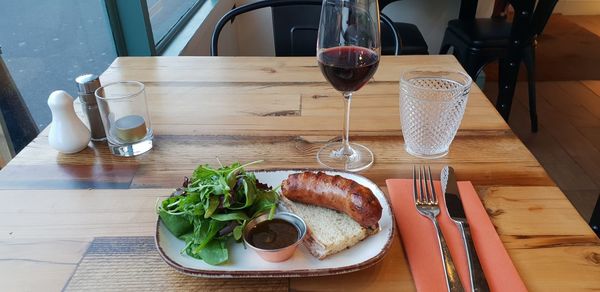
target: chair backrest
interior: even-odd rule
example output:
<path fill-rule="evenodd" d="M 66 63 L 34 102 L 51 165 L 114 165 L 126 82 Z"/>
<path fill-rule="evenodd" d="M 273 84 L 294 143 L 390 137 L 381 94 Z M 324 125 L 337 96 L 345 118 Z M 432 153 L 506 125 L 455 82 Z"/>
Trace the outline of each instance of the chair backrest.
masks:
<path fill-rule="evenodd" d="M 275 52 L 276 56 L 316 56 L 316 48 L 315 44 L 317 39 L 321 9 L 321 5 L 302 5 L 300 6 L 292 6 L 276 7 L 272 8 L 273 33 Z"/>
<path fill-rule="evenodd" d="M 211 40 L 211 56 L 218 56 L 218 42 L 220 34 L 224 26 L 231 20 L 238 15 L 259 9 L 269 7 L 274 8 L 279 7 L 308 5 L 315 6 L 322 6 L 322 0 L 263 0 L 238 7 L 231 10 L 224 15 L 217 23 L 213 32 Z M 388 27 L 392 34 L 396 48 L 396 53 L 398 52 L 400 45 L 399 35 L 391 20 L 382 13 L 380 17 L 383 24 Z M 308 50 L 300 48 L 291 48 L 292 55 L 298 56 L 303 55 L 315 55 L 315 53 L 307 52 Z M 314 38 L 309 43 L 311 47 L 316 47 L 316 34 L 311 33 L 312 28 L 308 28 L 304 30 L 309 33 L 303 39 Z M 290 33 L 292 35 L 291 41 L 294 42 L 294 32 L 298 33 L 300 31 L 296 31 L 298 27 L 294 27 Z M 299 46 L 306 46 L 307 42 L 298 43 Z M 289 54 L 281 54 L 285 56 Z"/>
<path fill-rule="evenodd" d="M 515 18 L 519 24 L 515 24 L 515 26 L 519 27 L 524 31 L 528 31 L 523 33 L 523 37 L 532 39 L 541 34 L 547 23 L 558 1 L 559 0 L 496 0 L 499 1 L 505 1 L 515 9 Z M 461 0 L 459 19 L 464 20 L 470 20 L 475 18 L 477 8 L 478 0 Z M 519 18 L 524 19 L 528 19 L 527 15 L 523 16 L 524 12 L 531 15 L 528 21 L 520 21 Z"/>
<path fill-rule="evenodd" d="M 381 11 L 390 4 L 394 3 L 395 2 L 402 1 L 400 0 L 378 0 L 378 3 L 380 11 Z"/>
<path fill-rule="evenodd" d="M 459 14 L 459 19 L 464 20 L 470 20 L 475 18 L 478 2 L 478 0 L 461 0 Z M 502 0 L 498 0 L 496 1 L 500 1 Z"/>

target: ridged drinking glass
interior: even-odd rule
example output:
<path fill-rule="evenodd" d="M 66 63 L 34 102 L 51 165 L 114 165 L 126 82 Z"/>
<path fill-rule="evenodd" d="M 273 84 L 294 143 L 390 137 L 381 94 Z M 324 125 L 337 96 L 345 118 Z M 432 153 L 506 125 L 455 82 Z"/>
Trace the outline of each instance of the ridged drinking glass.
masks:
<path fill-rule="evenodd" d="M 468 75 L 461 72 L 439 68 L 429 68 L 409 71 L 402 75 L 400 83 L 400 110 L 402 130 L 406 151 L 410 154 L 422 158 L 438 158 L 446 155 L 459 127 L 464 114 L 472 81 Z"/>

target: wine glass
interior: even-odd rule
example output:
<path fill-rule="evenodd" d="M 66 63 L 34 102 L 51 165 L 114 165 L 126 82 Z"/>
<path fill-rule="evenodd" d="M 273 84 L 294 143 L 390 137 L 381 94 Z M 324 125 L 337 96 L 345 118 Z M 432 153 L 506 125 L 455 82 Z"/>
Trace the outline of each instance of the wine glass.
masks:
<path fill-rule="evenodd" d="M 351 171 L 360 171 L 369 167 L 374 162 L 373 153 L 366 147 L 356 143 L 349 143 L 350 106 L 353 92 L 357 91 L 369 81 L 377 69 L 380 57 L 380 22 L 378 4 L 377 0 L 323 0 L 317 43 L 317 59 L 322 73 L 332 86 L 343 94 L 345 108 L 342 141 L 329 143 L 319 150 L 317 160 L 326 167 Z"/>

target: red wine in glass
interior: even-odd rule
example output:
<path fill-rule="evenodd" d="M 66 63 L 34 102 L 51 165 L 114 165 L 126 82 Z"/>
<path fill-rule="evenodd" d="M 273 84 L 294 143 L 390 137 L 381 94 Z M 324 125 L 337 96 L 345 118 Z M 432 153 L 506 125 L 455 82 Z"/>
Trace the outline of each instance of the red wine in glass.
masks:
<path fill-rule="evenodd" d="M 317 154 L 317 161 L 326 167 L 336 169 L 343 169 L 347 171 L 361 171 L 371 166 L 374 161 L 374 155 L 368 147 L 357 143 L 350 143 L 349 138 L 350 116 L 350 107 L 353 93 L 359 90 L 369 81 L 376 71 L 379 64 L 381 46 L 379 27 L 380 18 L 377 0 L 323 0 L 317 43 L 317 60 L 322 73 L 328 82 L 343 95 L 344 111 L 342 138 L 340 142 L 331 142 L 322 147 Z"/>
<path fill-rule="evenodd" d="M 353 46 L 341 46 L 326 49 L 319 53 L 318 57 L 318 61 L 321 71 L 325 77 L 332 85 L 337 90 L 343 92 L 353 92 L 359 90 L 362 86 L 366 84 L 376 71 L 379 63 L 379 55 L 373 50 L 361 47 Z"/>

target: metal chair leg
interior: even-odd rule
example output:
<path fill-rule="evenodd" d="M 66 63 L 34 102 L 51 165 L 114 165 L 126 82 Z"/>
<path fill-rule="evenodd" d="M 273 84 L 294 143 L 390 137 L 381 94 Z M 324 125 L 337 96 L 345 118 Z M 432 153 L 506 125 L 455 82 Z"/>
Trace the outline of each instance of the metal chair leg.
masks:
<path fill-rule="evenodd" d="M 600 194 L 597 200 L 595 207 L 590 220 L 589 224 L 598 237 L 600 237 Z"/>
<path fill-rule="evenodd" d="M 515 90 L 517 80 L 520 61 L 520 58 L 516 56 L 512 56 L 512 57 L 500 59 L 499 62 L 499 89 L 498 98 L 496 103 L 496 107 L 499 112 L 504 119 L 504 120 L 508 122 L 510 113 Z"/>
<path fill-rule="evenodd" d="M 538 131 L 538 126 L 536 104 L 536 91 L 535 68 L 535 48 L 533 45 L 524 49 L 523 60 L 527 70 L 528 81 L 529 101 L 529 109 L 531 124 L 531 131 L 535 133 Z"/>
<path fill-rule="evenodd" d="M 463 64 L 467 73 L 473 80 L 474 83 L 478 76 L 485 66 L 486 62 L 479 52 L 468 49 L 465 53 L 465 60 Z"/>

